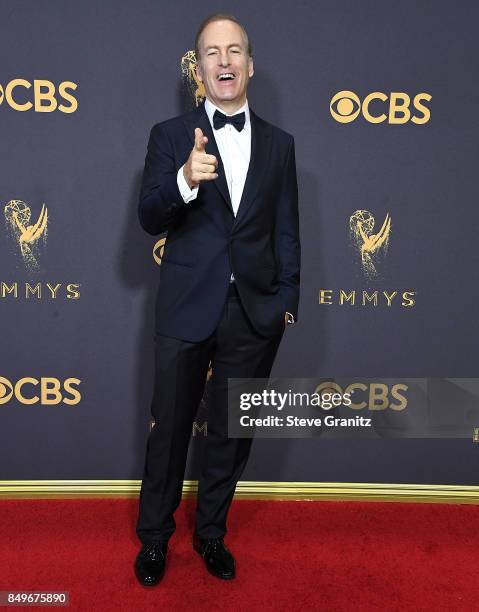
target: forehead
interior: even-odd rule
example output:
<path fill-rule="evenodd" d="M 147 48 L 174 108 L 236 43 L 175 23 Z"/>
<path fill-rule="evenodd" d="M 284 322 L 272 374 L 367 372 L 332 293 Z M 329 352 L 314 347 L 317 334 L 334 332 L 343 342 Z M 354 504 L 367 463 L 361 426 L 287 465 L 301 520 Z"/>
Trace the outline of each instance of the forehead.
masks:
<path fill-rule="evenodd" d="M 222 20 L 213 22 L 207 25 L 203 31 L 201 37 L 201 41 L 203 48 L 215 45 L 219 46 L 222 45 L 237 44 L 244 47 L 244 35 L 242 30 L 239 25 L 234 22 L 227 20 Z"/>

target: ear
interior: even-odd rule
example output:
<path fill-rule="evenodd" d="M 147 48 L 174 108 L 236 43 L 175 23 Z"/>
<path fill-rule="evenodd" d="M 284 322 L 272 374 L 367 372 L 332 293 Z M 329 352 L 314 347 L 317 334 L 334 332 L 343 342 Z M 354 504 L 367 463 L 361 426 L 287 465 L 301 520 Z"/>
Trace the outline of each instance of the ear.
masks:
<path fill-rule="evenodd" d="M 254 58 L 250 57 L 248 59 L 248 73 L 250 78 L 252 77 L 254 73 L 254 68 L 253 59 Z"/>

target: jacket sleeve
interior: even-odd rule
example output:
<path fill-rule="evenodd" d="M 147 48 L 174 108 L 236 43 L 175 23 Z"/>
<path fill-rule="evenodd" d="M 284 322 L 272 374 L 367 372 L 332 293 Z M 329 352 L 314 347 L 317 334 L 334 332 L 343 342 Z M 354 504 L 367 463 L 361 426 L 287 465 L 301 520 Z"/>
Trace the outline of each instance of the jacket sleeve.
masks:
<path fill-rule="evenodd" d="M 280 265 L 279 279 L 280 289 L 285 305 L 285 310 L 293 315 L 295 323 L 298 319 L 299 290 L 300 282 L 300 268 L 301 252 L 299 230 L 298 192 L 295 155 L 295 148 L 294 137 L 291 138 L 283 175 L 276 226 L 276 244 L 277 254 Z"/>
<path fill-rule="evenodd" d="M 174 219 L 184 211 L 186 206 L 178 187 L 177 176 L 173 147 L 166 129 L 163 124 L 156 124 L 151 130 L 147 150 L 141 188 L 138 212 L 141 225 L 146 232 L 155 235 L 165 232 Z"/>

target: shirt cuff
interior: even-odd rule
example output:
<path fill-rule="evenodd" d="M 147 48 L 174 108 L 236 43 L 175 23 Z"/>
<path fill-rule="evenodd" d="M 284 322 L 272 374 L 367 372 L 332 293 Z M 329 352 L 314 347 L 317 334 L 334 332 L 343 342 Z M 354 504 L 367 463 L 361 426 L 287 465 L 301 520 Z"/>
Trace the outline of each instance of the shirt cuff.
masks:
<path fill-rule="evenodd" d="M 178 188 L 185 203 L 187 203 L 195 199 L 197 196 L 199 186 L 197 186 L 192 189 L 191 190 L 189 186 L 184 177 L 183 170 L 184 166 L 181 166 L 177 174 L 177 180 Z"/>
<path fill-rule="evenodd" d="M 288 315 L 288 319 L 287 323 L 289 324 L 293 324 L 295 323 L 294 316 L 290 313 L 286 311 L 286 315 Z"/>

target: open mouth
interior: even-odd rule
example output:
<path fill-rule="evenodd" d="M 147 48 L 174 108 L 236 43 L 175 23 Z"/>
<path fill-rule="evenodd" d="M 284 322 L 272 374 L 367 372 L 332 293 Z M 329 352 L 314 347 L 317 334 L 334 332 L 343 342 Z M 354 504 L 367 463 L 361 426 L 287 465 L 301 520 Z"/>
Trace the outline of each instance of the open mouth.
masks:
<path fill-rule="evenodd" d="M 234 73 L 222 73 L 217 76 L 217 80 L 221 82 L 225 82 L 232 81 L 236 78 L 235 77 Z"/>

